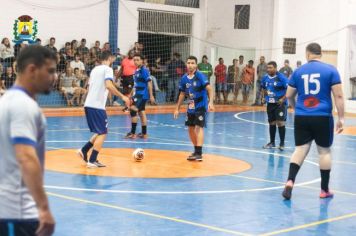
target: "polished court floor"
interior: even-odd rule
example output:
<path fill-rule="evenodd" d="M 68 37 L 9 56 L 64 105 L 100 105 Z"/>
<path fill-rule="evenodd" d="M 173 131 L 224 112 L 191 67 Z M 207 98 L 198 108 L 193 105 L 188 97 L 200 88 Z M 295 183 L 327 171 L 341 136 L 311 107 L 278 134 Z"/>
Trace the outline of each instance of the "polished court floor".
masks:
<path fill-rule="evenodd" d="M 356 235 L 356 183 L 355 179 L 356 167 L 356 136 L 351 132 L 347 135 L 336 135 L 333 150 L 333 166 L 331 180 L 331 187 L 335 193 L 335 198 L 325 200 L 319 199 L 320 176 L 315 146 L 298 176 L 292 201 L 283 201 L 281 194 L 288 172 L 289 160 L 294 146 L 292 117 L 287 118 L 286 151 L 272 150 L 265 150 L 261 148 L 268 140 L 267 115 L 262 111 L 248 111 L 218 112 L 208 114 L 204 152 L 207 158 L 201 163 L 186 162 L 185 158 L 192 150 L 184 124 L 185 117 L 182 113 L 178 120 L 173 120 L 171 114 L 149 114 L 149 140 L 127 140 L 123 138 L 130 126 L 129 117 L 124 115 L 109 116 L 109 134 L 99 159 L 109 167 L 96 170 L 88 170 L 85 166 L 75 155 L 75 150 L 83 145 L 90 136 L 84 117 L 48 117 L 47 158 L 45 180 L 46 188 L 57 223 L 56 235 L 61 236 L 84 235 L 88 236 L 133 235 L 195 235 Z M 136 148 L 144 148 L 147 156 L 142 162 L 134 162 L 130 153 Z M 347 118 L 347 124 L 350 131 L 356 124 L 356 118 Z"/>

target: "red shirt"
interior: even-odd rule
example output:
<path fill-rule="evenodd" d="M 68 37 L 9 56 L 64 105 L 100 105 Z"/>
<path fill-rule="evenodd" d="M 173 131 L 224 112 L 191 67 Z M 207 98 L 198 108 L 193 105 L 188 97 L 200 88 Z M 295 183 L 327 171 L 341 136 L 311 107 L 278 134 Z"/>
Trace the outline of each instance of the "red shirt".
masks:
<path fill-rule="evenodd" d="M 216 81 L 218 83 L 225 83 L 226 81 L 226 66 L 223 64 L 219 64 L 215 67 L 215 71 Z"/>
<path fill-rule="evenodd" d="M 133 59 L 129 59 L 127 56 L 126 58 L 124 58 L 121 64 L 122 70 L 122 75 L 125 76 L 130 76 L 135 74 L 136 68 L 136 67 L 134 63 Z"/>

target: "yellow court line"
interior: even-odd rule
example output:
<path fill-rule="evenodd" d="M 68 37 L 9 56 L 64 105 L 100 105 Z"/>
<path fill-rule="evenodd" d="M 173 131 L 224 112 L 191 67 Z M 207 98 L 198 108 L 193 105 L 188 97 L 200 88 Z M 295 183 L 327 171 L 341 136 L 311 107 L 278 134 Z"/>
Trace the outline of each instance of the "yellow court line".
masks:
<path fill-rule="evenodd" d="M 179 223 L 191 225 L 199 227 L 229 234 L 233 235 L 248 236 L 250 235 L 245 233 L 244 233 L 213 226 L 208 225 L 180 219 L 175 218 L 157 214 L 144 211 L 136 210 L 124 207 L 122 207 L 105 203 L 87 200 L 86 199 L 78 198 L 60 194 L 53 193 L 51 192 L 47 192 L 48 195 L 51 196 L 68 200 L 84 203 L 99 206 L 113 209 L 121 211 L 128 212 L 141 215 L 148 216 L 156 218 L 163 219 Z"/>
<path fill-rule="evenodd" d="M 356 212 L 354 213 L 348 214 L 337 217 L 327 219 L 310 223 L 302 225 L 296 226 L 289 228 L 276 231 L 268 233 L 262 234 L 259 236 L 270 236 L 285 233 L 294 231 L 311 227 L 327 223 L 332 222 L 338 221 L 354 217 L 356 217 Z"/>

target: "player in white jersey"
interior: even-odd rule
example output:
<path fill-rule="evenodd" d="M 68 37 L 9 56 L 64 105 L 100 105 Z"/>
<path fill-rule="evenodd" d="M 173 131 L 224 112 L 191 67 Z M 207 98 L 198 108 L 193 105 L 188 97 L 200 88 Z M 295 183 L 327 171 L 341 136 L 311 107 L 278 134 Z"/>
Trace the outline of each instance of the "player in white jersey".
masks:
<path fill-rule="evenodd" d="M 45 132 L 46 122 L 43 113 L 34 99 L 35 95 L 39 93 L 49 93 L 56 76 L 56 55 L 48 49 L 44 47 L 36 45 L 37 46 L 30 46 L 22 50 L 17 59 L 17 68 L 18 76 L 14 87 L 8 90 L 6 94 L 0 98 L 0 211 L 0 235 L 27 236 L 47 236 L 53 234 L 55 222 L 49 208 L 48 200 L 43 187 L 44 158 L 45 154 Z"/>
<path fill-rule="evenodd" d="M 114 78 L 113 69 L 110 67 L 115 60 L 115 58 L 108 50 L 101 53 L 101 65 L 95 67 L 90 74 L 88 94 L 84 106 L 87 121 L 90 131 L 95 134 L 91 138 L 82 148 L 78 150 L 78 154 L 87 164 L 87 168 L 106 167 L 97 160 L 98 155 L 106 138 L 108 125 L 107 116 L 105 107 L 109 92 L 119 97 L 129 106 L 129 99 L 117 90 L 113 82 Z M 90 156 L 88 161 L 88 153 L 90 149 L 93 149 Z"/>

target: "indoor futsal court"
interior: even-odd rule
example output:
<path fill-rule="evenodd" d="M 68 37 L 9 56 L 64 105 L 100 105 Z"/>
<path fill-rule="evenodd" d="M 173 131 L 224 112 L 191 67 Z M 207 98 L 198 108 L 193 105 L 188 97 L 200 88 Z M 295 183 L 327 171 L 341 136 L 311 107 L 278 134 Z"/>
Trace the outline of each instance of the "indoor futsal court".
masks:
<path fill-rule="evenodd" d="M 355 149 L 353 144 L 356 140 L 353 129 L 336 137 L 333 153 L 333 176 L 331 183 L 336 196 L 332 199 L 319 199 L 320 177 L 316 152 L 312 149 L 312 155 L 305 161 L 292 201 L 284 201 L 281 195 L 287 175 L 289 160 L 294 148 L 292 118 L 287 121 L 286 151 L 262 149 L 268 130 L 265 111 L 248 108 L 225 112 L 223 107 L 219 112 L 209 113 L 206 134 L 206 159 L 200 163 L 187 163 L 186 156 L 192 149 L 182 124 L 185 118 L 182 114 L 178 120 L 173 120 L 170 113 L 160 114 L 153 110 L 149 117 L 149 128 L 150 138 L 146 141 L 132 141 L 123 138 L 129 126 L 129 119 L 123 115 L 114 115 L 109 117 L 110 130 L 101 159 L 109 167 L 93 170 L 85 168 L 85 164 L 74 153 L 85 141 L 89 135 L 84 118 L 79 116 L 60 117 L 60 112 L 51 113 L 48 119 L 46 173 L 46 189 L 58 222 L 57 235 L 140 235 L 314 235 L 353 235 L 355 228 L 356 205 L 353 203 L 356 197 L 354 186 L 345 180 L 352 179 L 356 168 Z M 147 154 L 142 162 L 135 162 L 130 155 L 135 148 L 143 148 Z M 351 126 L 356 124 L 356 118 L 349 117 L 346 122 Z M 88 216 L 95 224 L 88 224 Z"/>
<path fill-rule="evenodd" d="M 0 0 L 0 236 L 222 236 L 235 235 L 268 236 L 273 235 L 308 236 L 356 236 L 356 0 L 41 0 Z"/>

